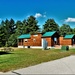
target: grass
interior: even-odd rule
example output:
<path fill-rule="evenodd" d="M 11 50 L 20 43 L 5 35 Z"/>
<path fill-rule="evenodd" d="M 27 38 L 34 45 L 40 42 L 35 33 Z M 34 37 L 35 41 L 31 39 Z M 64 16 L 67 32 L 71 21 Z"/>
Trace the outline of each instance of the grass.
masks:
<path fill-rule="evenodd" d="M 14 70 L 27 67 L 30 66 L 38 64 L 45 62 L 51 61 L 54 60 L 68 56 L 75 54 L 75 50 L 73 49 L 72 49 L 68 51 L 54 50 L 44 50 L 44 51 L 40 49 L 17 49 L 17 48 L 13 51 L 15 52 L 8 53 L 4 53 L 0 52 L 3 54 L 0 54 L 0 71 L 2 72 L 6 72 L 12 70 Z"/>

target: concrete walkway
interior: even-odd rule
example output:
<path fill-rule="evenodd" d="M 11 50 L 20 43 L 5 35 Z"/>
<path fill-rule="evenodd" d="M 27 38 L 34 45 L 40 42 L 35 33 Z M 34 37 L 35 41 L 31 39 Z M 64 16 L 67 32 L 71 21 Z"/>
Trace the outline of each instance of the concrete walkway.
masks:
<path fill-rule="evenodd" d="M 8 74 L 16 75 L 29 74 L 75 74 L 75 56 L 74 55 L 60 59 L 48 62 L 47 62 L 37 65 L 25 68 L 17 70 L 12 71 L 14 72 L 8 72 L 4 74 Z"/>

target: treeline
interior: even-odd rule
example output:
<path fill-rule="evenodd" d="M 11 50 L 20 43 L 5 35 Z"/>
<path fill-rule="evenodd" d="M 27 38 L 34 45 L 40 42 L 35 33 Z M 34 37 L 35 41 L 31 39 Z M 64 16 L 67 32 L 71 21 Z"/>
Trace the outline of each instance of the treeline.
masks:
<path fill-rule="evenodd" d="M 0 47 L 7 46 L 17 46 L 17 40 L 18 36 L 22 35 L 20 34 L 24 34 L 31 33 L 29 34 L 40 32 L 43 32 L 43 33 L 49 31 L 57 31 L 61 34 L 59 35 L 70 34 L 75 34 L 75 27 L 73 30 L 69 25 L 63 24 L 60 28 L 59 25 L 53 20 L 55 19 L 48 19 L 43 26 L 43 27 L 42 31 L 41 30 L 39 27 L 38 22 L 34 16 L 29 16 L 31 17 L 27 17 L 29 18 L 22 21 L 18 21 L 16 22 L 12 19 L 8 20 L 7 18 L 6 20 L 1 22 L 0 27 Z"/>

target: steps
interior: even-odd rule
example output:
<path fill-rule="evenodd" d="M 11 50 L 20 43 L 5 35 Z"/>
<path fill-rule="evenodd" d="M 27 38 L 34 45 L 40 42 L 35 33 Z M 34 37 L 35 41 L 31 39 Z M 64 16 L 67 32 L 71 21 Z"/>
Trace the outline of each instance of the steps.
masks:
<path fill-rule="evenodd" d="M 61 49 L 61 46 L 59 45 L 55 45 L 55 49 Z"/>

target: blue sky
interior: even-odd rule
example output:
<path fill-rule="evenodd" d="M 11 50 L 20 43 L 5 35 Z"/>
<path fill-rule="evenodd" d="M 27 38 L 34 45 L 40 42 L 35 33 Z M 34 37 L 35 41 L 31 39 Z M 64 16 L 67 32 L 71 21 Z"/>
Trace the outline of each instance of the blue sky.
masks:
<path fill-rule="evenodd" d="M 75 0 L 0 0 L 0 21 L 3 20 L 12 18 L 16 21 L 17 20 L 21 20 L 25 19 L 29 16 L 32 15 L 36 17 L 38 21 L 38 23 L 40 26 L 41 28 L 42 26 L 45 22 L 47 19 L 52 18 L 59 24 L 57 25 L 61 25 L 60 26 L 64 23 L 68 24 L 72 27 L 75 27 Z"/>

